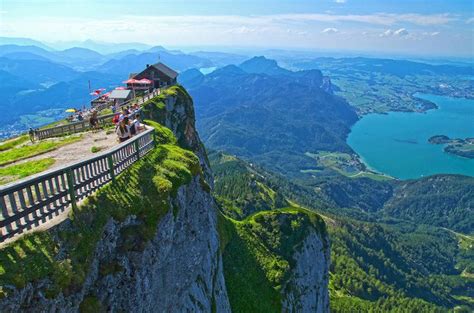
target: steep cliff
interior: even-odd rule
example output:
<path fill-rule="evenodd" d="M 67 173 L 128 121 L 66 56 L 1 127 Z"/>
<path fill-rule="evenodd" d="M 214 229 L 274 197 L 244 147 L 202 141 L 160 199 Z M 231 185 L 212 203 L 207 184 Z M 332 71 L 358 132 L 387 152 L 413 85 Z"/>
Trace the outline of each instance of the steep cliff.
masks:
<path fill-rule="evenodd" d="M 301 249 L 293 255 L 294 263 L 294 268 L 292 269 L 290 277 L 287 283 L 288 291 L 284 294 L 283 305 L 283 312 L 327 312 L 329 309 L 329 294 L 327 288 L 329 277 L 329 253 L 327 237 L 322 237 L 314 230 L 312 229 L 301 244 Z"/>
<path fill-rule="evenodd" d="M 329 262 L 329 242 L 324 222 L 318 215 L 307 210 L 295 208 L 288 208 L 271 211 L 263 211 L 249 217 L 242 221 L 238 221 L 222 217 L 219 224 L 222 241 L 225 279 L 230 303 L 234 312 L 329 312 L 328 280 Z"/>
<path fill-rule="evenodd" d="M 30 311 L 107 311 L 160 312 L 181 311 L 223 312 L 230 311 L 224 281 L 222 260 L 219 253 L 219 241 L 216 223 L 217 208 L 205 178 L 211 177 L 204 150 L 195 131 L 192 102 L 183 89 L 176 87 L 153 99 L 144 106 L 144 114 L 156 128 L 156 136 L 160 144 L 149 156 L 135 165 L 118 179 L 116 183 L 106 186 L 82 205 L 79 212 L 71 215 L 71 219 L 50 230 L 25 237 L 3 251 L 1 281 L 3 298 L 0 302 L 1 312 Z"/>
<path fill-rule="evenodd" d="M 192 100 L 182 87 L 173 87 L 144 105 L 143 113 L 148 123 L 155 128 L 158 147 L 117 178 L 116 182 L 104 187 L 82 204 L 77 212 L 71 212 L 69 219 L 53 228 L 23 237 L 1 251 L 0 258 L 0 308 L 2 312 L 56 312 L 232 312 L 242 312 L 236 302 L 234 275 L 229 271 L 234 264 L 229 255 L 244 255 L 235 241 L 245 237 L 247 245 L 258 245 L 262 239 L 251 235 L 246 227 L 242 228 L 222 215 L 211 193 L 213 179 L 206 153 L 196 131 Z M 285 212 L 271 217 L 282 224 L 274 230 L 275 238 L 284 238 L 285 249 L 270 252 L 287 265 L 275 272 L 284 275 L 284 279 L 271 280 L 265 302 L 277 299 L 276 310 L 292 312 L 327 311 L 327 290 L 328 245 L 323 223 L 314 215 L 299 212 Z M 250 288 L 246 291 L 249 299 L 261 301 L 259 290 Z M 248 262 L 255 262 L 255 255 L 247 254 Z M 264 275 L 261 284 L 267 284 L 268 278 Z M 265 264 L 256 262 L 260 269 Z M 301 227 L 295 224 L 304 221 Z"/>

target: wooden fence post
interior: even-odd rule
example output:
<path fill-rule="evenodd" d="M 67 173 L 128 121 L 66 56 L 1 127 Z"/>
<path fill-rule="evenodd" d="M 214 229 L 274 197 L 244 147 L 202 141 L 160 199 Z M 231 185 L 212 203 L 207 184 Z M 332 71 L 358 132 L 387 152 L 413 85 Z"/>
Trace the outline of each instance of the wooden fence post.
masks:
<path fill-rule="evenodd" d="M 73 209 L 73 213 L 76 213 L 77 211 L 77 207 L 76 196 L 74 186 L 74 173 L 72 169 L 67 169 L 66 171 L 67 179 L 68 191 L 70 196 L 72 209 Z"/>
<path fill-rule="evenodd" d="M 115 182 L 115 177 L 113 161 L 112 154 L 110 154 L 107 156 L 109 167 L 109 169 L 112 181 Z"/>

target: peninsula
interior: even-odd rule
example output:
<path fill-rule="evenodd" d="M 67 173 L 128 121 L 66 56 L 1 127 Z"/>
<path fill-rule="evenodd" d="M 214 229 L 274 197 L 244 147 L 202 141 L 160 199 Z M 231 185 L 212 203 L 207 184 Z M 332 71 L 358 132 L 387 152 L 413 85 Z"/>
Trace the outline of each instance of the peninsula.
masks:
<path fill-rule="evenodd" d="M 474 159 L 474 138 L 467 138 L 463 139 L 457 138 L 452 139 L 445 135 L 436 135 L 429 138 L 428 142 L 432 144 L 442 144 L 446 145 L 443 150 L 448 153 L 454 154 L 459 156 Z"/>

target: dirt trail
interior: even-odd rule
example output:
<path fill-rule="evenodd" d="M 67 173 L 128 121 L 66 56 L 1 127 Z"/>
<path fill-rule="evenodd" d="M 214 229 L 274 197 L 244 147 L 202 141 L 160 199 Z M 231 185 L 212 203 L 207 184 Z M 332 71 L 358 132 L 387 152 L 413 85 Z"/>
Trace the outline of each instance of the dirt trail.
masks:
<path fill-rule="evenodd" d="M 87 132 L 82 134 L 82 138 L 81 140 L 61 147 L 55 150 L 10 164 L 9 166 L 26 162 L 28 161 L 37 160 L 48 158 L 52 158 L 56 161 L 50 169 L 60 168 L 71 163 L 96 155 L 90 150 L 94 146 L 100 148 L 100 152 L 105 151 L 118 144 L 115 133 L 108 134 L 103 130 L 96 132 Z"/>

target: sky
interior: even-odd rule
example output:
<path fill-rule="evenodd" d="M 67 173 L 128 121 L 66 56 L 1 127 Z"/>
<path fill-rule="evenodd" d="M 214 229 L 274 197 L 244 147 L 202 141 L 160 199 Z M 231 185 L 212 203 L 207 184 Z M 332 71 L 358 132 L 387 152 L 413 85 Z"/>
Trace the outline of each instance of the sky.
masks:
<path fill-rule="evenodd" d="M 103 42 L 137 42 L 168 47 L 203 47 L 252 48 L 265 49 L 269 48 L 328 51 L 357 51 L 371 53 L 407 54 L 425 56 L 447 56 L 474 57 L 474 0 L 468 0 L 376 0 L 200 0 L 153 1 L 149 0 L 104 0 L 100 1 L 86 0 L 37 0 L 0 0 L 0 37 L 25 37 L 52 43 L 59 41 L 82 41 L 90 39 Z"/>

